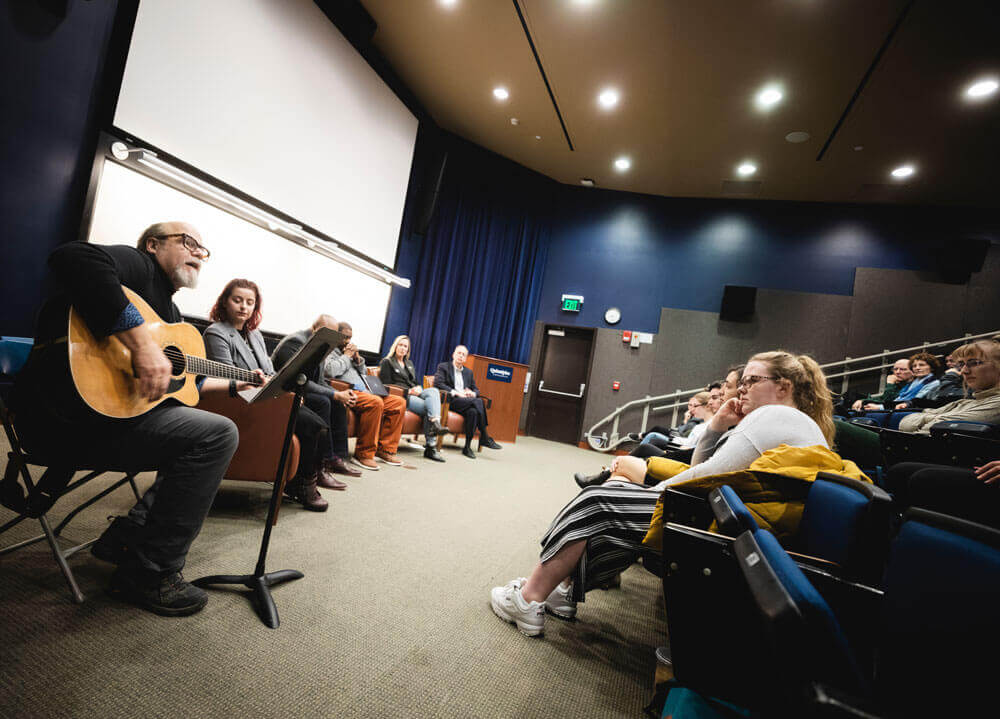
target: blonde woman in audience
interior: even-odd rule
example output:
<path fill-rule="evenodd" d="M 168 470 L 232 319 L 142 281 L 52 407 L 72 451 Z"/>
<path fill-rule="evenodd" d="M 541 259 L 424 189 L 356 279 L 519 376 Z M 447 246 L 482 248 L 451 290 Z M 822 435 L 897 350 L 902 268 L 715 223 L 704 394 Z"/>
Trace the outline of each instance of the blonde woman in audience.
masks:
<path fill-rule="evenodd" d="M 699 477 L 745 469 L 766 451 L 783 444 L 792 447 L 831 446 L 834 432 L 831 395 L 824 374 L 812 358 L 776 351 L 754 355 L 743 370 L 736 397 L 727 400 L 708 423 L 695 451 L 690 468 L 651 487 L 640 486 L 646 473 L 646 462 L 636 457 L 616 457 L 611 479 L 603 485 L 587 487 L 558 513 L 542 540 L 541 559 L 528 578 L 519 578 L 491 591 L 492 611 L 530 637 L 543 634 L 546 609 L 562 619 L 575 617 L 576 602 L 587 590 L 605 583 L 635 561 L 642 540 L 648 530 L 660 493 L 665 487 Z M 567 582 L 576 571 L 580 586 L 573 587 Z"/>

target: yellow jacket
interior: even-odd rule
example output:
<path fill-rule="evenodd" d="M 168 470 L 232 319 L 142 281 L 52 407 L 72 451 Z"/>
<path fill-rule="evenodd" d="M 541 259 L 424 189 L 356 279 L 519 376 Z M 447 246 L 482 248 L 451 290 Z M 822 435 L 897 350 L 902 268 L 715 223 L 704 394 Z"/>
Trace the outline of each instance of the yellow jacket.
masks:
<path fill-rule="evenodd" d="M 862 481 L 872 482 L 852 461 L 843 459 L 825 446 L 793 447 L 784 444 L 765 452 L 745 470 L 695 478 L 675 484 L 669 488 L 706 497 L 710 490 L 728 484 L 738 494 L 761 527 L 770 530 L 780 539 L 793 535 L 797 532 L 809 487 L 819 472 L 827 471 Z M 659 481 L 675 476 L 689 467 L 682 463 L 662 458 L 651 458 L 647 464 L 647 472 Z M 650 527 L 643 541 L 644 545 L 659 551 L 662 545 L 663 496 L 656 505 Z"/>

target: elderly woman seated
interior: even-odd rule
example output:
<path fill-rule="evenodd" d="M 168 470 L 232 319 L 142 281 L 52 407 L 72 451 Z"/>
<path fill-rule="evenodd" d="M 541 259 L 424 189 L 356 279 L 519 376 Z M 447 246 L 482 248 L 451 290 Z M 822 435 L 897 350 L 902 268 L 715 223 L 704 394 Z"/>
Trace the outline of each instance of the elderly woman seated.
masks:
<path fill-rule="evenodd" d="M 834 432 L 831 395 L 821 368 L 810 358 L 777 351 L 753 355 L 743 371 L 736 397 L 727 400 L 707 423 L 689 468 L 650 487 L 642 486 L 647 470 L 655 474 L 654 465 L 668 460 L 624 457 L 616 458 L 611 479 L 602 485 L 587 487 L 558 513 L 542 540 L 541 559 L 528 578 L 519 578 L 491 591 L 492 611 L 530 637 L 543 634 L 546 608 L 557 617 L 570 618 L 576 614 L 576 601 L 582 593 L 609 580 L 635 561 L 663 488 L 689 480 L 745 469 L 769 450 L 782 446 L 829 448 Z M 568 580 L 575 575 L 580 584 L 574 592 Z"/>

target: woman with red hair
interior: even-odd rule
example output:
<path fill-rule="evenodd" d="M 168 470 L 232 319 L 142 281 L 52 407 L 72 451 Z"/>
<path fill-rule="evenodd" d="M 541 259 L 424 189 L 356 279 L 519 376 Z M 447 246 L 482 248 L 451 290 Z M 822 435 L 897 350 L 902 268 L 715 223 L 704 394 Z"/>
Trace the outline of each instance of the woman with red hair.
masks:
<path fill-rule="evenodd" d="M 273 375 L 275 371 L 267 350 L 262 333 L 257 329 L 261 321 L 261 292 L 254 282 L 244 279 L 232 279 L 225 287 L 209 314 L 213 322 L 204 332 L 204 336 L 207 358 L 267 376 Z M 295 432 L 300 444 L 300 460 L 296 476 L 286 484 L 285 493 L 308 509 L 314 511 L 325 511 L 329 503 L 320 495 L 317 486 L 321 471 L 321 448 L 329 443 L 329 427 L 325 420 L 307 407 L 299 407 Z"/>

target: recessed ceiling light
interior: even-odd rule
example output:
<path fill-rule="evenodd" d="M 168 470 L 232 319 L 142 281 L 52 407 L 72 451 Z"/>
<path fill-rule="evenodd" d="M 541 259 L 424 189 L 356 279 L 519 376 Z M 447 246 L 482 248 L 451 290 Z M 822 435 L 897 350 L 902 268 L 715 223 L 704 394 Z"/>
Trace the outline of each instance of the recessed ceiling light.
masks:
<path fill-rule="evenodd" d="M 785 137 L 786 141 L 797 144 L 805 142 L 810 139 L 810 133 L 803 131 L 791 131 Z"/>
<path fill-rule="evenodd" d="M 498 86 L 493 89 L 493 93 L 494 97 L 498 100 L 503 101 L 507 100 L 509 96 L 509 92 L 504 86 Z"/>
<path fill-rule="evenodd" d="M 913 165 L 907 164 L 898 167 L 892 170 L 891 174 L 894 178 L 903 179 L 910 177 L 915 173 L 915 169 Z"/>
<path fill-rule="evenodd" d="M 1000 82 L 994 78 L 981 78 L 966 88 L 965 95 L 968 99 L 976 100 L 985 98 L 994 94 L 1000 86 Z"/>
<path fill-rule="evenodd" d="M 631 161 L 629 157 L 625 156 L 621 156 L 614 160 L 614 166 L 619 172 L 623 172 L 628 170 L 631 166 Z"/>
<path fill-rule="evenodd" d="M 601 107 L 605 109 L 612 109 L 618 104 L 620 96 L 618 91 L 613 88 L 606 88 L 598 95 L 598 102 Z"/>
<path fill-rule="evenodd" d="M 451 9 L 457 5 L 457 0 L 438 0 L 438 4 L 443 7 Z"/>
<path fill-rule="evenodd" d="M 584 186 L 591 187 L 595 186 L 595 182 L 593 179 L 584 177 L 586 178 L 580 178 L 580 184 Z"/>
<path fill-rule="evenodd" d="M 769 110 L 779 103 L 784 98 L 784 91 L 778 84 L 770 84 L 761 89 L 756 95 L 755 100 L 757 107 L 763 110 Z"/>
<path fill-rule="evenodd" d="M 756 165 L 750 162 L 744 162 L 737 167 L 737 173 L 742 176 L 749 176 L 754 174 L 757 170 Z"/>
<path fill-rule="evenodd" d="M 514 126 L 520 125 L 519 124 L 519 119 L 515 117 L 511 117 L 513 118 L 510 118 L 510 124 Z"/>
<path fill-rule="evenodd" d="M 857 145 L 853 147 L 853 149 L 854 151 L 859 152 L 863 150 L 865 146 L 861 145 Z"/>
<path fill-rule="evenodd" d="M 542 139 L 540 135 L 536 135 L 535 138 L 536 140 L 540 140 Z"/>

